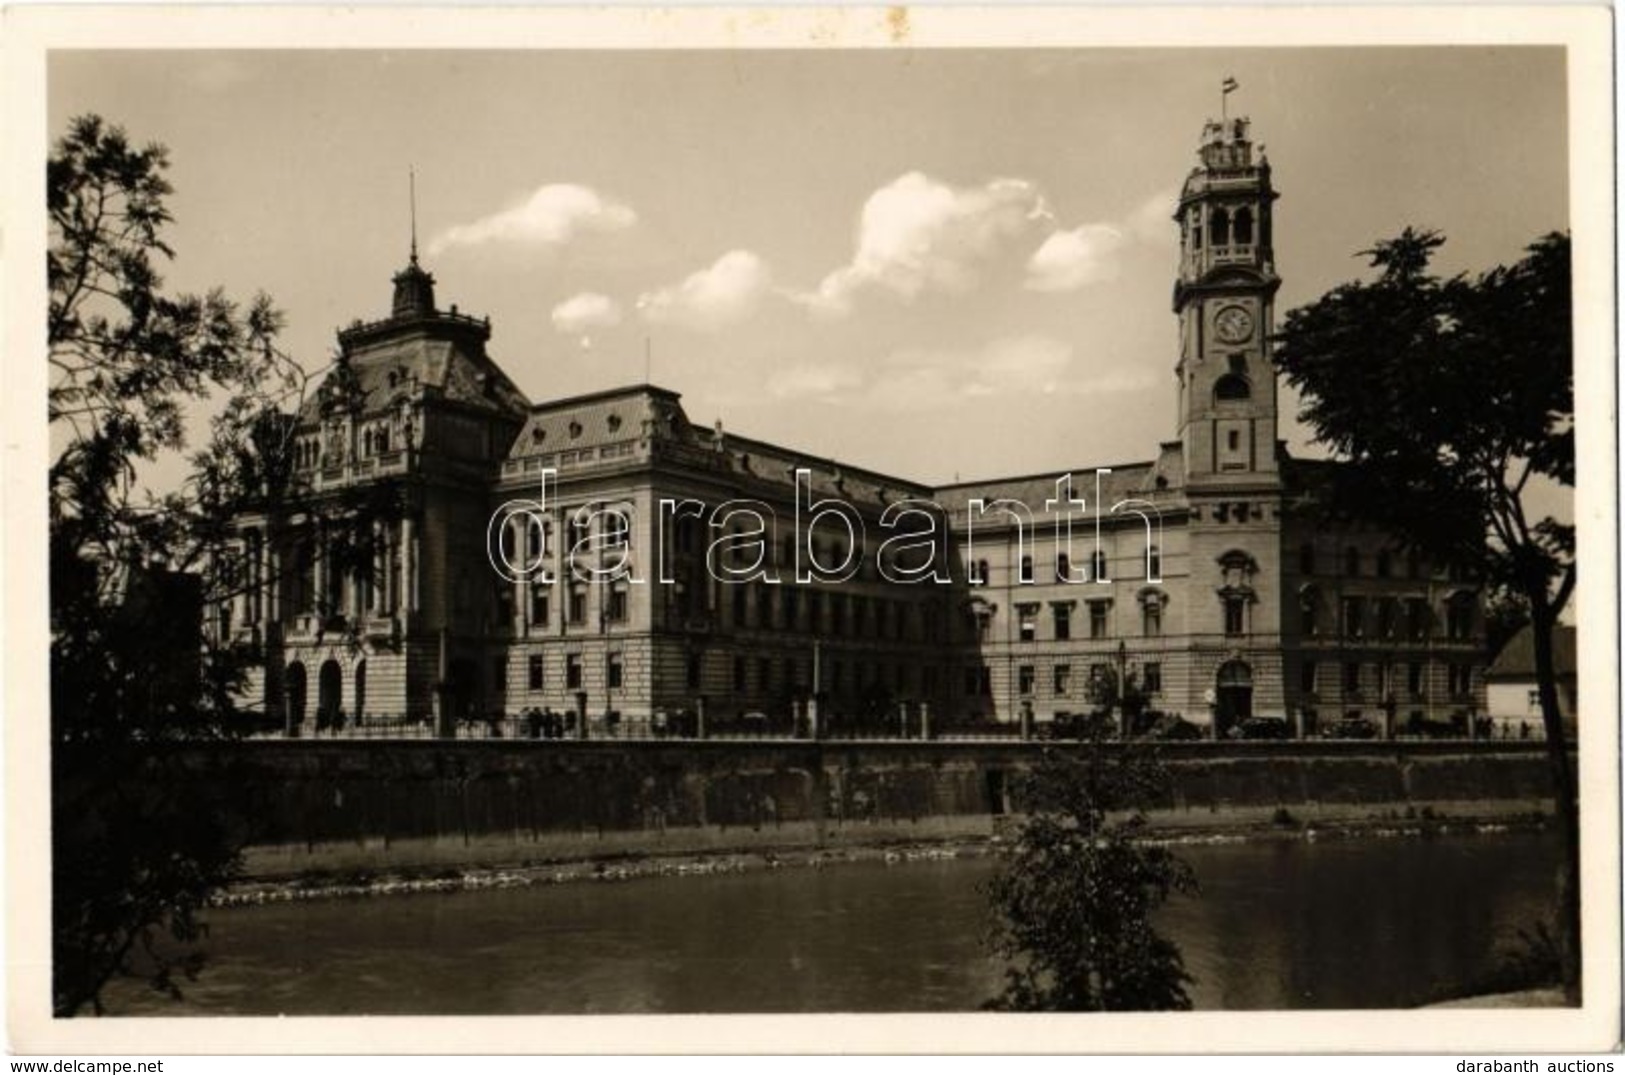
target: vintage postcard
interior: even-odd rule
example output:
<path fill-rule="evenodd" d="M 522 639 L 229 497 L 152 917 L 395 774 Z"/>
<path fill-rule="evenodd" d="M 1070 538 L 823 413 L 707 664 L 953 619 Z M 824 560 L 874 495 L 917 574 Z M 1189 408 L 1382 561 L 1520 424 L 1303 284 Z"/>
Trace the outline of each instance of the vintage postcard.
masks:
<path fill-rule="evenodd" d="M 5 10 L 6 682 L 10 1042 L 19 1052 L 536 1051 L 1595 1051 L 1620 1038 L 1616 389 L 1606 8 L 1446 8 L 49 9 Z"/>

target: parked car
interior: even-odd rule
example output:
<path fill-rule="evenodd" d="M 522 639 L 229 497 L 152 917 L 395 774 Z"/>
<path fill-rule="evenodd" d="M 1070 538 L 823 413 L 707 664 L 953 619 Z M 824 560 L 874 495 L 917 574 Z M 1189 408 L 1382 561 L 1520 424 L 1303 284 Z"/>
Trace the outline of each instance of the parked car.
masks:
<path fill-rule="evenodd" d="M 1038 734 L 1041 738 L 1075 740 L 1114 738 L 1117 732 L 1116 722 L 1110 714 L 1098 713 L 1057 713 L 1052 721 L 1038 726 Z"/>
<path fill-rule="evenodd" d="M 1142 734 L 1147 738 L 1170 740 L 1200 740 L 1207 736 L 1202 727 L 1177 715 L 1165 714 L 1156 719 Z"/>
<path fill-rule="evenodd" d="M 1378 728 L 1375 722 L 1365 718 L 1352 718 L 1338 721 L 1328 726 L 1325 731 L 1325 737 L 1336 739 L 1375 739 L 1378 734 Z"/>
<path fill-rule="evenodd" d="M 1292 728 L 1284 717 L 1272 716 L 1257 716 L 1244 721 L 1239 726 L 1240 738 L 1258 740 L 1284 740 L 1292 737 Z"/>

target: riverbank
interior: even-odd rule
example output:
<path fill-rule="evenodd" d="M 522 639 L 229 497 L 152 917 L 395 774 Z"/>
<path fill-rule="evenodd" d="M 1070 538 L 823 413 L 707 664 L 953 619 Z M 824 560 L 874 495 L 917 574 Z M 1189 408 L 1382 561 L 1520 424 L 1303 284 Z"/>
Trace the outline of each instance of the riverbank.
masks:
<path fill-rule="evenodd" d="M 861 862 L 891 865 L 998 855 L 1007 846 L 1013 825 L 1007 819 L 982 836 L 958 834 L 922 839 L 884 838 L 837 847 L 755 846 L 667 853 L 626 851 L 514 863 L 456 867 L 410 866 L 385 871 L 312 869 L 284 876 L 259 877 L 233 885 L 210 900 L 214 907 L 238 907 L 312 900 L 329 900 L 589 883 L 614 883 L 656 878 L 697 877 L 786 869 L 822 869 Z M 1549 820 L 1538 809 L 1454 816 L 1430 809 L 1373 816 L 1304 822 L 1282 807 L 1266 819 L 1230 820 L 1221 824 L 1153 822 L 1145 838 L 1148 843 L 1174 847 L 1285 841 L 1322 842 L 1352 840 L 1411 839 L 1453 835 L 1482 836 L 1544 830 Z"/>

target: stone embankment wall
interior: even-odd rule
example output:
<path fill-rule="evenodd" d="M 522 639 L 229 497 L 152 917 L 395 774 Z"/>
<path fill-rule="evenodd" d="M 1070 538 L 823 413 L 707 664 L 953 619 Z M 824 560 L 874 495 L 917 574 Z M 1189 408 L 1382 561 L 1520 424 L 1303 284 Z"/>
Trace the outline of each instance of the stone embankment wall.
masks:
<path fill-rule="evenodd" d="M 368 871 L 512 865 L 604 856 L 828 846 L 986 836 L 1011 810 L 1020 775 L 1045 748 L 1031 743 L 822 742 L 434 742 L 254 741 L 192 752 L 186 759 L 187 778 L 218 782 L 221 793 L 251 820 L 248 874 L 265 879 L 313 870 Z M 1161 752 L 1173 775 L 1169 798 L 1150 814 L 1158 827 L 1212 829 L 1267 823 L 1283 806 L 1301 823 L 1388 817 L 1415 811 L 1481 817 L 1549 809 L 1546 760 L 1538 744 L 1340 743 L 1167 744 Z"/>

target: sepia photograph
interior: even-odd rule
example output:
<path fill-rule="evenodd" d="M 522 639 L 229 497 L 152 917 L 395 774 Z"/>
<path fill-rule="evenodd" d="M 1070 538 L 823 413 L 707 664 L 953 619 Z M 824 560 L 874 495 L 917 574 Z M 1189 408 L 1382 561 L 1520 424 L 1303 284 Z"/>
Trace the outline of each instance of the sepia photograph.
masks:
<path fill-rule="evenodd" d="M 266 1017 L 792 1016 L 959 1016 L 1020 1051 L 1014 1013 L 1185 1013 L 1184 1020 L 1302 1015 L 1299 1049 L 1345 1048 L 1362 1017 L 1494 1018 L 1509 1036 L 1536 1010 L 1546 1048 L 1603 1049 L 1619 1039 L 1616 361 L 1612 349 L 1607 157 L 1582 153 L 1607 53 L 1573 46 L 1578 29 L 1355 42 L 1321 18 L 1316 39 L 1272 40 L 1267 13 L 1199 14 L 1223 46 L 1037 21 L 1013 36 L 992 15 L 898 8 L 753 31 L 749 10 L 657 26 L 627 10 L 512 34 L 494 13 L 474 38 L 270 34 L 121 44 L 109 33 L 39 50 L 38 145 L 7 189 L 7 238 L 22 190 L 36 238 L 7 251 L 9 348 L 40 465 L 9 491 L 8 621 L 28 624 L 31 693 L 7 692 L 12 817 L 44 856 L 7 884 L 37 886 L 37 969 L 19 978 L 15 899 L 9 991 L 64 1040 L 90 1023 L 184 1034 Z M 1059 1023 L 1049 1048 L 1087 1052 L 1107 1040 Z M 1403 1021 L 1373 1045 L 1414 1048 L 1430 1023 Z M 776 1040 L 803 1051 L 841 1047 L 835 1028 Z M 1223 1040 L 1180 1021 L 1157 1049 Z"/>

